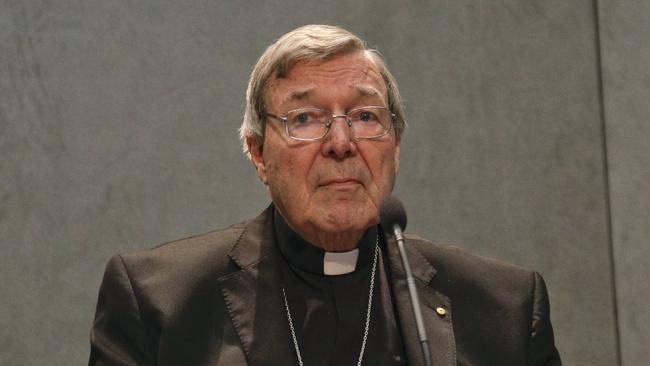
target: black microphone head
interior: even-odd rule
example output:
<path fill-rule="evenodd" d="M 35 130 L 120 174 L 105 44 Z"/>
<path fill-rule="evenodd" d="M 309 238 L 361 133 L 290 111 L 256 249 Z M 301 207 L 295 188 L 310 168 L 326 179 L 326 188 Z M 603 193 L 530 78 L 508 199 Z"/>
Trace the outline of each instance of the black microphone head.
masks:
<path fill-rule="evenodd" d="M 380 216 L 381 224 L 384 230 L 388 230 L 392 231 L 394 224 L 398 224 L 403 232 L 406 227 L 407 222 L 407 218 L 405 209 L 401 201 L 394 196 L 387 196 L 383 201 L 380 208 Z"/>

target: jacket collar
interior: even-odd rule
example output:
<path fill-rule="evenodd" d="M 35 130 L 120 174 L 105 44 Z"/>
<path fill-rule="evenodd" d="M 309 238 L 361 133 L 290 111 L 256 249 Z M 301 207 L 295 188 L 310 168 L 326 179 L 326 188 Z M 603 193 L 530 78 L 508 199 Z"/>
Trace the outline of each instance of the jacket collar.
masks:
<path fill-rule="evenodd" d="M 272 217 L 273 207 L 272 205 L 258 217 L 245 225 L 243 232 L 229 253 L 230 258 L 240 267 L 239 271 L 221 277 L 218 281 L 233 324 L 242 346 L 248 365 L 274 365 L 293 364 L 295 359 L 282 299 L 281 274 L 278 268 L 279 258 L 275 249 Z"/>
<path fill-rule="evenodd" d="M 240 267 L 238 271 L 219 278 L 219 284 L 248 363 L 252 365 L 277 364 L 293 364 L 296 360 L 284 310 L 281 286 L 280 259 L 274 243 L 273 212 L 273 204 L 259 216 L 247 224 L 229 254 L 232 260 Z M 434 267 L 420 253 L 416 248 L 420 241 L 408 238 L 406 244 L 407 252 L 419 295 L 433 362 L 437 366 L 455 365 L 455 345 L 451 320 L 451 305 L 448 298 L 429 286 L 436 273 Z M 404 272 L 394 240 L 389 236 L 387 245 L 393 295 L 409 365 L 423 366 L 422 354 L 414 320 Z M 445 309 L 444 316 L 438 315 L 437 308 Z"/>
<path fill-rule="evenodd" d="M 242 233 L 237 241 L 234 245 L 229 253 L 230 258 L 243 270 L 276 253 L 274 242 L 275 234 L 273 226 L 273 216 L 274 206 L 270 205 L 256 218 L 246 224 Z"/>
<path fill-rule="evenodd" d="M 405 241 L 405 248 L 412 270 L 418 295 L 433 365 L 442 365 L 447 366 L 456 365 L 456 350 L 452 322 L 451 304 L 449 298 L 432 287 L 431 282 L 437 273 L 436 269 L 417 249 L 418 245 L 433 245 L 413 237 L 407 237 Z M 423 366 L 424 362 L 406 279 L 404 270 L 394 236 L 386 236 L 389 264 L 391 271 L 391 286 L 393 290 L 393 298 L 400 321 L 400 327 L 409 365 Z"/>

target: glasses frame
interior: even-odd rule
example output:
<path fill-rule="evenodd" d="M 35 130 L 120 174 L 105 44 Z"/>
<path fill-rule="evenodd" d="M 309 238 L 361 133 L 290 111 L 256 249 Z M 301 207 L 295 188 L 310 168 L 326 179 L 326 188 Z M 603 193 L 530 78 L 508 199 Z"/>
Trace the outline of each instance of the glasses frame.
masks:
<path fill-rule="evenodd" d="M 354 139 L 367 139 L 367 140 L 380 138 L 388 134 L 393 127 L 396 116 L 390 109 L 390 107 L 370 105 L 368 106 L 363 106 L 352 109 L 345 114 L 335 115 L 329 109 L 315 108 L 310 108 L 308 107 L 289 110 L 286 115 L 280 116 L 264 111 L 260 112 L 262 116 L 270 117 L 285 123 L 284 124 L 286 133 L 289 138 L 300 141 L 317 141 L 323 139 L 329 132 L 334 121 L 339 118 L 345 118 L 348 127 L 352 128 L 352 121 L 348 115 L 350 113 L 354 111 L 369 108 L 376 108 L 388 110 L 390 113 L 390 126 L 382 133 L 376 136 L 364 137 L 359 137 L 353 134 Z M 288 115 L 293 112 L 299 111 L 302 110 L 318 110 L 324 112 L 330 116 L 328 121 L 325 124 L 326 129 L 322 136 L 314 138 L 303 138 L 291 136 L 288 129 Z"/>

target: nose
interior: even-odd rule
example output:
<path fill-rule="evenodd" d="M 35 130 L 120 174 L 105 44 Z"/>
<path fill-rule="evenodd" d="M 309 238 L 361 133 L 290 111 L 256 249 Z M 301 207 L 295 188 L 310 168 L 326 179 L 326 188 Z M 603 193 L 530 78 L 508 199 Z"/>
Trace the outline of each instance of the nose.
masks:
<path fill-rule="evenodd" d="M 353 132 L 349 124 L 346 116 L 338 115 L 334 115 L 328 132 L 324 139 L 322 146 L 322 151 L 325 156 L 329 156 L 336 160 L 341 160 L 356 155 L 357 149 L 353 136 Z"/>

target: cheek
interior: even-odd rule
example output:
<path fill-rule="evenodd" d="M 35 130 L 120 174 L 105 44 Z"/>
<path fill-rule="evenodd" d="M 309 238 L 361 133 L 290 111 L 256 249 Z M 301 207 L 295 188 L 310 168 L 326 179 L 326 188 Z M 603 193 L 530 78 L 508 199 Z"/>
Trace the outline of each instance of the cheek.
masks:
<path fill-rule="evenodd" d="M 396 169 L 395 160 L 391 155 L 383 162 L 382 180 L 381 189 L 383 194 L 385 195 L 389 194 L 392 190 L 395 182 L 396 174 Z"/>
<path fill-rule="evenodd" d="M 374 182 L 378 189 L 385 194 L 391 191 L 394 184 L 396 174 L 398 167 L 398 161 L 396 158 L 395 149 L 391 147 L 387 147 L 382 149 L 377 149 L 368 153 L 366 161 Z"/>
<path fill-rule="evenodd" d="M 301 194 L 306 188 L 309 177 L 309 162 L 305 155 L 290 151 L 283 151 L 282 153 L 270 154 L 267 166 L 270 184 L 271 182 L 276 190 L 285 192 L 288 191 L 293 194 Z"/>

